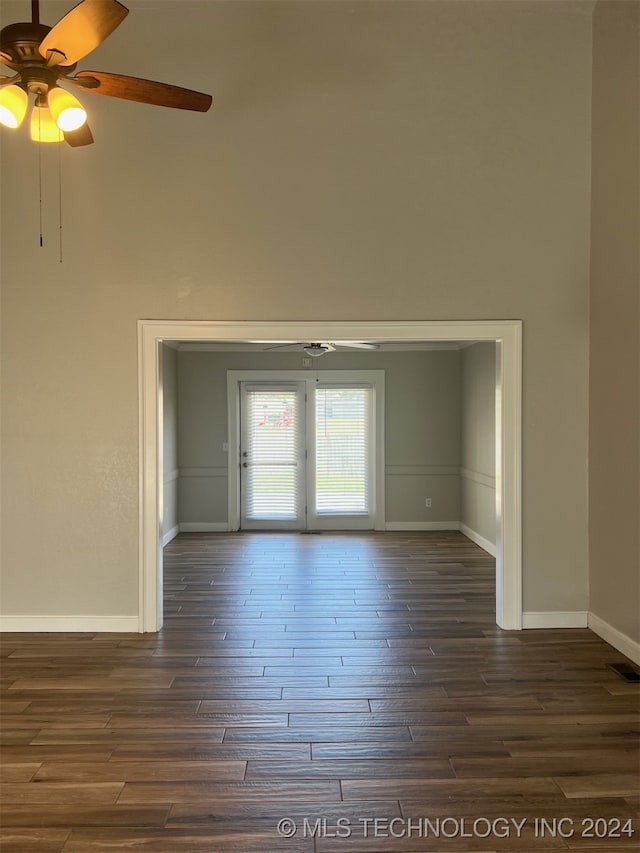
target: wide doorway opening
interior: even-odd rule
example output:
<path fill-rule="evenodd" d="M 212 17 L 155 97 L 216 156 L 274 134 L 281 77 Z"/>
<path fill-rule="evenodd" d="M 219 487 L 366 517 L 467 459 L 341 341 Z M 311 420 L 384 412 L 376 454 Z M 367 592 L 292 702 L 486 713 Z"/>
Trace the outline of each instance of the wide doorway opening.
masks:
<path fill-rule="evenodd" d="M 351 323 L 231 322 L 140 320 L 139 328 L 140 516 L 139 603 L 139 631 L 157 631 L 162 626 L 163 576 L 162 528 L 164 499 L 163 484 L 163 395 L 162 352 L 164 343 L 246 343 L 250 345 L 299 341 L 373 341 L 407 347 L 426 342 L 495 343 L 495 417 L 496 623 L 503 629 L 520 629 L 522 625 L 521 443 L 522 332 L 520 320 Z M 303 491 L 308 497 L 309 475 L 306 471 Z M 241 489 L 239 485 L 235 499 L 240 514 Z M 316 516 L 320 505 L 316 496 Z"/>

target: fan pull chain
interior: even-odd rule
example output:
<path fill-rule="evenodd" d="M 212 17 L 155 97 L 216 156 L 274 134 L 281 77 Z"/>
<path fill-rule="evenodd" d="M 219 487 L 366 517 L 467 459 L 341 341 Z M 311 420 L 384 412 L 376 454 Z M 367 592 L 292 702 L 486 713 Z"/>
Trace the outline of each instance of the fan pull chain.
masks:
<path fill-rule="evenodd" d="M 58 143 L 58 181 L 59 203 L 59 262 L 63 263 L 63 211 L 62 188 L 62 145 Z"/>
<path fill-rule="evenodd" d="M 40 231 L 39 242 L 41 249 L 44 245 L 43 238 L 42 200 L 42 148 L 41 143 L 38 143 L 38 170 L 39 192 L 39 233 Z M 38 135 L 41 136 L 41 127 L 40 129 L 41 120 L 40 111 L 38 111 Z"/>
<path fill-rule="evenodd" d="M 63 191 L 62 168 L 62 146 L 58 144 L 58 206 L 59 228 L 59 262 L 63 263 Z M 38 180 L 39 202 L 39 244 L 42 249 L 44 247 L 43 224 L 43 186 L 42 153 L 42 143 L 38 141 Z M 38 121 L 40 124 L 40 114 L 38 114 Z"/>

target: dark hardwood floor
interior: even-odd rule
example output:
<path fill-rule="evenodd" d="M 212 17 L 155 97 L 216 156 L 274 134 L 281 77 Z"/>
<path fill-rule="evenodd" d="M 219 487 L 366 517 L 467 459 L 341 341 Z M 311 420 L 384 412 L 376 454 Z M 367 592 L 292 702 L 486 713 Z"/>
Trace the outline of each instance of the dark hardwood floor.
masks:
<path fill-rule="evenodd" d="M 159 635 L 67 634 L 4 634 L 2 648 L 2 767 L 0 848 L 4 851 L 199 851 L 269 853 L 516 851 L 524 853 L 579 849 L 600 853 L 640 849 L 639 685 L 625 682 L 607 666 L 625 658 L 588 630 L 500 631 L 494 623 L 494 560 L 460 534 L 255 534 L 182 534 L 165 549 L 166 624 Z"/>

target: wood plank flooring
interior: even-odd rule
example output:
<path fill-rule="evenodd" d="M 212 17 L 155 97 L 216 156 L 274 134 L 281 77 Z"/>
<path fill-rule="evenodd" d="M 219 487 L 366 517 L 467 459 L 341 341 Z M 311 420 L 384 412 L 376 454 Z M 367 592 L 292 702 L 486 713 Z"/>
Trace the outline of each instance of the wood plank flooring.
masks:
<path fill-rule="evenodd" d="M 406 853 L 429 851 L 548 851 L 582 849 L 595 853 L 640 850 L 639 685 L 628 684 L 606 666 L 625 658 L 588 630 L 500 631 L 494 623 L 494 560 L 459 533 L 301 534 L 182 534 L 165 549 L 165 626 L 158 635 L 104 634 L 4 634 L 2 644 L 0 709 L 2 713 L 0 847 L 4 851 L 210 851 L 236 853 Z"/>

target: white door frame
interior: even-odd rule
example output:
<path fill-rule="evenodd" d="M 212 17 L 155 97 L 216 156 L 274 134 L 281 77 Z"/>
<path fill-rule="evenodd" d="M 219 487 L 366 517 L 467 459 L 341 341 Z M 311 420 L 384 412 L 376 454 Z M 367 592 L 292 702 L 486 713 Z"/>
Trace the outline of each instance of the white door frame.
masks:
<path fill-rule="evenodd" d="M 314 370 L 312 381 L 309 370 L 227 370 L 228 458 L 228 530 L 232 532 L 240 529 L 241 521 L 240 471 L 239 464 L 241 421 L 239 406 L 239 386 L 241 382 L 304 382 L 306 389 L 311 382 L 370 384 L 373 390 L 373 416 L 371 426 L 373 438 L 373 453 L 372 466 L 375 472 L 373 487 L 373 530 L 384 530 L 386 526 L 385 511 L 385 374 L 383 370 Z M 352 520 L 339 521 L 334 517 L 331 522 L 347 529 L 352 529 Z M 308 444 L 308 423 L 305 440 Z M 311 505 L 308 492 L 305 499 Z"/>
<path fill-rule="evenodd" d="M 522 626 L 521 429 L 522 369 L 522 322 L 518 320 L 391 322 L 308 322 L 139 320 L 138 324 L 139 432 L 139 632 L 152 632 L 161 629 L 163 614 L 162 530 L 163 476 L 162 385 L 160 347 L 163 342 L 228 342 L 265 341 L 276 343 L 294 340 L 347 340 L 413 342 L 496 341 L 496 623 L 503 629 L 520 630 Z"/>

